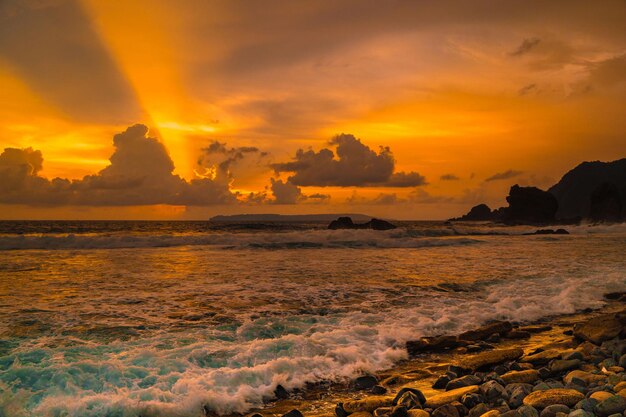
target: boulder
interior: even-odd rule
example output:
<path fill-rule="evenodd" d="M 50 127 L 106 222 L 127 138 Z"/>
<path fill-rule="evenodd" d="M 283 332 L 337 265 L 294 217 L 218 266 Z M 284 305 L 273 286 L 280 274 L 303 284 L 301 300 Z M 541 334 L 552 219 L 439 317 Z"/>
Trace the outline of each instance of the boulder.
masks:
<path fill-rule="evenodd" d="M 558 359 L 553 361 L 550 365 L 550 371 L 554 374 L 556 374 L 573 369 L 579 368 L 582 362 L 578 359 L 566 360 Z"/>
<path fill-rule="evenodd" d="M 434 417 L 460 417 L 459 413 L 456 407 L 449 403 L 436 408 L 432 413 L 431 416 Z"/>
<path fill-rule="evenodd" d="M 400 389 L 392 401 L 392 406 L 398 405 L 407 392 L 412 394 L 412 398 L 416 398 L 419 404 L 422 405 L 427 401 L 423 393 L 419 389 L 407 387 L 403 387 L 405 388 Z"/>
<path fill-rule="evenodd" d="M 506 321 L 496 321 L 491 323 L 474 330 L 471 330 L 460 334 L 458 338 L 462 340 L 473 341 L 484 340 L 495 333 L 502 334 L 508 333 L 512 330 L 512 326 L 510 322 Z"/>
<path fill-rule="evenodd" d="M 339 217 L 338 219 L 334 220 L 328 225 L 328 229 L 334 230 L 343 229 L 365 229 L 382 230 L 386 230 L 395 229 L 396 226 L 384 220 L 372 218 L 369 222 L 357 224 L 352 221 L 352 218 L 348 217 Z"/>
<path fill-rule="evenodd" d="M 457 221 L 489 221 L 494 219 L 494 215 L 491 209 L 485 204 L 480 204 L 471 208 L 469 212 L 459 218 L 451 219 Z"/>
<path fill-rule="evenodd" d="M 481 417 L 497 417 L 501 415 L 500 411 L 498 410 L 491 410 L 487 412 L 482 414 Z"/>
<path fill-rule="evenodd" d="M 556 417 L 557 413 L 563 413 L 567 414 L 570 412 L 570 408 L 565 405 L 561 404 L 554 404 L 544 408 L 540 414 L 540 417 Z"/>
<path fill-rule="evenodd" d="M 551 389 L 536 391 L 533 392 L 524 398 L 523 403 L 525 405 L 531 406 L 537 409 L 542 409 L 550 405 L 557 404 L 563 404 L 569 407 L 573 407 L 575 404 L 584 399 L 584 395 L 577 391 L 572 389 L 557 388 L 555 389 Z"/>
<path fill-rule="evenodd" d="M 534 407 L 525 405 L 520 407 L 517 410 L 521 417 L 539 417 L 539 413 Z"/>
<path fill-rule="evenodd" d="M 597 391 L 592 393 L 589 397 L 599 402 L 604 401 L 604 400 L 609 398 L 615 394 L 605 391 Z"/>
<path fill-rule="evenodd" d="M 596 407 L 596 411 L 599 416 L 604 417 L 609 416 L 613 414 L 622 414 L 626 409 L 626 398 L 618 395 L 614 395 L 610 397 L 599 402 Z"/>
<path fill-rule="evenodd" d="M 623 220 L 623 214 L 625 207 L 626 201 L 624 201 L 619 188 L 615 183 L 609 182 L 604 182 L 595 188 L 591 195 L 590 208 L 589 216 L 592 221 L 597 222 L 619 222 Z"/>
<path fill-rule="evenodd" d="M 523 357 L 520 361 L 527 363 L 531 363 L 534 365 L 542 365 L 547 363 L 555 359 L 560 358 L 561 352 L 555 349 L 548 349 L 546 350 L 529 355 Z"/>
<path fill-rule="evenodd" d="M 502 375 L 501 374 L 501 378 L 506 384 L 517 383 L 526 383 L 530 384 L 534 382 L 540 378 L 538 370 L 531 369 L 530 370 L 518 371 L 510 371 Z"/>
<path fill-rule="evenodd" d="M 556 198 L 548 192 L 535 187 L 521 187 L 517 185 L 512 186 L 506 199 L 510 206 L 502 210 L 502 220 L 508 223 L 528 223 L 537 224 L 554 222 L 556 213 L 558 209 L 558 203 Z"/>
<path fill-rule="evenodd" d="M 592 383 L 605 381 L 607 376 L 603 375 L 595 374 L 588 372 L 580 370 L 575 370 L 568 373 L 563 379 L 566 384 L 570 384 L 576 379 L 584 381 L 587 385 Z"/>
<path fill-rule="evenodd" d="M 407 411 L 407 416 L 410 417 L 430 417 L 430 415 L 428 412 L 421 409 L 411 409 Z"/>
<path fill-rule="evenodd" d="M 437 336 L 435 337 L 425 337 L 418 340 L 406 342 L 406 347 L 410 357 L 421 353 L 432 352 L 441 352 L 464 345 L 454 336 Z"/>
<path fill-rule="evenodd" d="M 508 349 L 496 349 L 491 351 L 487 351 L 462 359 L 457 365 L 464 368 L 469 369 L 473 371 L 485 366 L 498 364 L 504 362 L 519 359 L 523 354 L 523 350 L 520 348 L 512 348 Z"/>
<path fill-rule="evenodd" d="M 304 417 L 302 413 L 298 410 L 296 409 L 294 409 L 284 414 L 283 415 L 282 417 Z"/>
<path fill-rule="evenodd" d="M 370 389 L 377 385 L 378 381 L 376 377 L 372 375 L 365 375 L 357 377 L 354 381 L 354 388 L 357 390 L 363 390 Z"/>
<path fill-rule="evenodd" d="M 452 390 L 439 394 L 433 396 L 427 399 L 424 406 L 430 408 L 436 408 L 460 399 L 466 394 L 475 393 L 479 391 L 479 387 L 476 385 L 473 386 L 465 387 Z"/>
<path fill-rule="evenodd" d="M 372 396 L 367 398 L 359 400 L 355 400 L 347 401 L 343 403 L 343 409 L 349 414 L 361 411 L 373 412 L 376 408 L 383 407 L 389 407 L 392 405 L 393 397 L 383 396 Z"/>
<path fill-rule="evenodd" d="M 576 324 L 574 327 L 574 336 L 580 339 L 585 340 L 598 345 L 607 340 L 613 339 L 621 334 L 624 329 L 624 319 L 622 315 L 616 314 L 606 314 L 591 319 L 583 323 Z"/>
<path fill-rule="evenodd" d="M 477 385 L 482 382 L 481 378 L 474 375 L 467 375 L 462 377 L 451 380 L 446 386 L 446 391 L 448 391 L 459 388 L 473 385 Z"/>

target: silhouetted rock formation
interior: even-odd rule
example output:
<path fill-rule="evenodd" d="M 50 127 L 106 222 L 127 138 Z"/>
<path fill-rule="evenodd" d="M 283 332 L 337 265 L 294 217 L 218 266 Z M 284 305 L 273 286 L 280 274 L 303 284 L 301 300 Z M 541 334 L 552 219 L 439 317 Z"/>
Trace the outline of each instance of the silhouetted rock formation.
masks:
<path fill-rule="evenodd" d="M 395 229 L 396 226 L 384 220 L 376 219 L 374 218 L 369 221 L 370 222 L 358 224 L 354 223 L 350 217 L 340 217 L 336 220 L 334 220 L 329 224 L 328 229 L 334 230 L 341 229 L 365 229 L 382 230 L 386 230 Z"/>
<path fill-rule="evenodd" d="M 488 221 L 494 219 L 494 215 L 491 209 L 485 204 L 480 204 L 471 208 L 469 212 L 461 217 L 452 220 L 471 221 Z"/>
<path fill-rule="evenodd" d="M 508 223 L 528 223 L 537 224 L 554 222 L 556 213 L 558 209 L 558 202 L 556 198 L 548 192 L 535 187 L 520 187 L 518 184 L 511 187 L 509 194 L 506 199 L 510 206 L 502 211 L 502 220 Z"/>
<path fill-rule="evenodd" d="M 556 217 L 560 219 L 583 218 L 591 219 L 595 221 L 622 221 L 626 219 L 626 158 L 610 162 L 595 161 L 582 163 L 564 175 L 558 183 L 548 190 L 557 198 L 559 205 Z M 619 206 L 619 215 L 616 214 Z"/>
<path fill-rule="evenodd" d="M 532 233 L 526 233 L 523 235 L 550 235 L 554 234 L 561 235 L 566 235 L 570 233 L 567 230 L 560 228 L 555 230 L 553 229 L 539 229 Z"/>

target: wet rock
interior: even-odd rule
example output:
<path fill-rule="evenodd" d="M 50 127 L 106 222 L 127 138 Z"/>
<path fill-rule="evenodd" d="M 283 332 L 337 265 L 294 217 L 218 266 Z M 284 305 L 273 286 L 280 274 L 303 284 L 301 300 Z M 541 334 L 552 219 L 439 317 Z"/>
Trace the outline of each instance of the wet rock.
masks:
<path fill-rule="evenodd" d="M 539 412 L 534 407 L 525 405 L 518 408 L 517 410 L 521 417 L 539 417 Z"/>
<path fill-rule="evenodd" d="M 550 371 L 554 374 L 556 374 L 570 370 L 578 368 L 581 364 L 581 360 L 577 359 L 572 359 L 570 360 L 554 360 L 550 365 Z"/>
<path fill-rule="evenodd" d="M 543 409 L 540 414 L 540 417 L 556 417 L 557 413 L 563 413 L 567 414 L 570 412 L 570 408 L 568 406 L 561 404 L 553 404 Z"/>
<path fill-rule="evenodd" d="M 595 415 L 591 412 L 581 409 L 571 411 L 568 415 L 568 417 L 595 417 Z"/>
<path fill-rule="evenodd" d="M 502 385 L 495 381 L 488 381 L 480 386 L 480 391 L 483 396 L 489 401 L 493 401 L 499 398 L 508 398 L 508 394 L 505 389 Z"/>
<path fill-rule="evenodd" d="M 466 358 L 461 362 L 456 365 L 469 369 L 476 370 L 485 366 L 498 364 L 504 362 L 520 358 L 523 354 L 523 350 L 519 348 L 513 348 L 509 349 L 497 349 L 480 353 Z"/>
<path fill-rule="evenodd" d="M 619 413 L 619 414 L 623 413 L 626 409 L 626 398 L 618 395 L 614 395 L 610 397 L 599 402 L 596 407 L 596 412 L 599 416 L 604 417 Z"/>
<path fill-rule="evenodd" d="M 509 332 L 503 336 L 508 339 L 518 340 L 523 339 L 527 339 L 531 337 L 531 333 L 527 331 L 517 330 L 513 330 Z"/>
<path fill-rule="evenodd" d="M 436 408 L 432 413 L 431 416 L 434 417 L 460 417 L 459 413 L 456 407 L 449 403 Z"/>
<path fill-rule="evenodd" d="M 405 387 L 400 390 L 392 400 L 392 405 L 398 405 L 407 392 L 412 394 L 409 398 L 415 399 L 420 406 L 422 406 L 426 403 L 426 399 L 424 395 L 420 390 L 415 388 Z"/>
<path fill-rule="evenodd" d="M 387 389 L 384 387 L 380 385 L 376 385 L 371 389 L 371 393 L 375 395 L 383 395 L 387 393 Z"/>
<path fill-rule="evenodd" d="M 519 328 L 518 330 L 533 333 L 539 333 L 547 331 L 552 330 L 552 326 L 548 325 L 531 325 L 527 326 L 524 326 Z"/>
<path fill-rule="evenodd" d="M 510 410 L 506 412 L 500 414 L 500 417 L 521 417 L 520 413 L 516 410 Z"/>
<path fill-rule="evenodd" d="M 441 352 L 459 347 L 465 344 L 461 342 L 454 336 L 439 336 L 435 337 L 426 337 L 418 340 L 406 342 L 406 348 L 410 356 L 415 356 L 422 353 L 431 352 Z"/>
<path fill-rule="evenodd" d="M 624 329 L 623 317 L 616 314 L 606 314 L 591 319 L 586 322 L 577 324 L 574 327 L 574 336 L 580 339 L 585 340 L 598 345 L 605 341 L 619 336 Z"/>
<path fill-rule="evenodd" d="M 532 386 L 528 384 L 519 384 L 511 389 L 510 392 L 508 386 L 506 387 L 509 394 L 509 405 L 515 408 L 520 407 L 523 403 L 524 398 L 532 392 Z"/>
<path fill-rule="evenodd" d="M 606 391 L 597 391 L 592 393 L 589 397 L 599 402 L 601 402 L 615 395 L 611 393 Z"/>
<path fill-rule="evenodd" d="M 482 395 L 475 393 L 471 393 L 473 394 L 466 394 L 461 397 L 460 401 L 467 409 L 471 409 L 477 405 L 485 401 L 484 397 Z"/>
<path fill-rule="evenodd" d="M 289 398 L 289 394 L 287 390 L 281 385 L 277 385 L 274 391 L 274 397 L 279 400 L 281 400 Z"/>
<path fill-rule="evenodd" d="M 497 333 L 498 334 L 508 333 L 512 330 L 512 326 L 510 322 L 506 321 L 496 321 L 491 323 L 474 330 L 471 330 L 460 334 L 458 338 L 462 340 L 472 341 L 485 340 L 490 336 Z"/>
<path fill-rule="evenodd" d="M 497 417 L 501 415 L 501 412 L 498 410 L 491 410 L 481 415 L 481 417 Z"/>
<path fill-rule="evenodd" d="M 561 353 L 555 349 L 550 349 L 543 351 L 523 357 L 520 361 L 525 362 L 531 363 L 534 365 L 542 365 L 546 364 L 552 360 L 559 358 Z"/>
<path fill-rule="evenodd" d="M 382 230 L 386 230 L 395 229 L 396 226 L 384 220 L 372 218 L 369 222 L 360 224 L 353 223 L 352 219 L 349 217 L 339 217 L 338 219 L 334 220 L 328 225 L 328 229 L 334 230 L 341 229 L 365 229 Z"/>
<path fill-rule="evenodd" d="M 446 385 L 446 391 L 448 391 L 459 388 L 473 385 L 477 385 L 482 382 L 481 378 L 474 375 L 467 375 L 462 377 L 452 380 Z"/>
<path fill-rule="evenodd" d="M 338 417 L 346 417 L 350 414 L 343 409 L 343 403 L 338 403 L 335 408 L 335 415 Z"/>
<path fill-rule="evenodd" d="M 457 410 L 460 416 L 462 417 L 467 415 L 469 411 L 468 408 L 458 401 L 454 401 L 448 404 L 454 406 Z"/>
<path fill-rule="evenodd" d="M 372 413 L 364 411 L 360 411 L 362 412 L 356 412 L 352 414 L 350 414 L 350 416 L 355 417 L 371 417 L 373 416 Z"/>
<path fill-rule="evenodd" d="M 490 409 L 488 405 L 483 403 L 481 403 L 469 410 L 468 417 L 479 417 L 491 410 Z"/>
<path fill-rule="evenodd" d="M 430 414 L 427 412 L 421 409 L 411 409 L 407 411 L 407 416 L 410 417 L 430 417 Z"/>
<path fill-rule="evenodd" d="M 357 390 L 364 390 L 373 388 L 374 386 L 378 384 L 378 380 L 375 376 L 371 375 L 364 375 L 357 377 L 354 381 L 354 388 Z"/>
<path fill-rule="evenodd" d="M 502 375 L 509 371 L 509 370 L 506 366 L 502 365 L 498 365 L 494 367 L 494 372 L 499 375 Z"/>
<path fill-rule="evenodd" d="M 561 358 L 564 360 L 570 360 L 577 359 L 582 361 L 584 358 L 581 352 L 577 351 L 570 351 L 572 352 L 567 352 L 563 354 L 562 354 Z"/>
<path fill-rule="evenodd" d="M 373 411 L 373 413 L 374 417 L 378 417 L 387 416 L 392 412 L 393 408 L 394 407 L 380 407 Z"/>
<path fill-rule="evenodd" d="M 448 391 L 431 397 L 427 399 L 425 403 L 425 407 L 433 408 L 437 408 L 445 404 L 461 399 L 465 394 L 475 393 L 479 391 L 479 386 L 469 386 Z"/>
<path fill-rule="evenodd" d="M 533 392 L 524 398 L 523 403 L 524 405 L 528 405 L 538 409 L 542 409 L 550 405 L 557 404 L 563 404 L 569 407 L 573 406 L 578 402 L 584 398 L 584 395 L 575 390 L 569 389 L 558 388 L 556 389 L 552 389 L 537 391 Z"/>
<path fill-rule="evenodd" d="M 451 379 L 448 375 L 441 375 L 435 382 L 432 386 L 432 388 L 437 389 L 442 389 L 446 387 L 449 381 L 450 383 Z"/>
<path fill-rule="evenodd" d="M 410 391 L 406 391 L 399 397 L 397 401 L 394 399 L 393 405 L 405 406 L 408 409 L 417 408 L 421 408 L 422 404 L 424 403 L 423 398 L 414 393 Z"/>
<path fill-rule="evenodd" d="M 620 390 L 626 389 L 626 381 L 621 381 L 623 382 L 620 382 L 614 386 L 614 390 L 617 392 L 622 391 Z"/>
<path fill-rule="evenodd" d="M 594 374 L 581 370 L 575 370 L 568 373 L 562 380 L 567 384 L 572 384 L 574 379 L 579 379 L 583 381 L 588 385 L 594 383 L 601 382 L 606 380 L 606 376 L 602 375 Z"/>
<path fill-rule="evenodd" d="M 360 411 L 366 411 L 371 412 L 380 407 L 388 407 L 392 405 L 393 398 L 385 396 L 372 396 L 367 398 L 359 400 L 355 400 L 347 401 L 343 403 L 343 408 L 346 412 L 350 414 Z"/>
<path fill-rule="evenodd" d="M 389 415 L 389 417 L 407 417 L 408 415 L 408 411 L 407 407 L 400 405 L 394 407 Z"/>
<path fill-rule="evenodd" d="M 534 370 L 515 371 L 511 371 L 506 373 L 501 376 L 501 378 L 506 384 L 517 383 L 533 383 L 540 378 L 538 370 Z"/>
<path fill-rule="evenodd" d="M 304 417 L 302 413 L 298 410 L 296 409 L 294 409 L 284 414 L 283 415 L 282 417 Z"/>

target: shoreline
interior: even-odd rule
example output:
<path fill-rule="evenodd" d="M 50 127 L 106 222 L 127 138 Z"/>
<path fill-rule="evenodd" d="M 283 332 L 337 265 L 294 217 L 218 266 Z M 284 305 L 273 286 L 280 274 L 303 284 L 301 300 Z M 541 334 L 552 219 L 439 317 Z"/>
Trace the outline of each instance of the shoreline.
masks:
<path fill-rule="evenodd" d="M 374 381 L 370 377 L 376 378 L 376 386 L 385 388 L 386 392 L 378 391 L 378 395 L 369 389 L 355 389 L 355 380 L 339 382 L 322 382 L 303 389 L 288 393 L 279 389 L 277 393 L 282 399 L 270 401 L 263 407 L 252 409 L 242 415 L 261 417 L 273 416 L 279 417 L 289 413 L 289 417 L 299 417 L 295 410 L 307 416 L 335 416 L 337 404 L 385 397 L 392 398 L 401 390 L 406 388 L 419 390 L 427 399 L 446 391 L 432 387 L 437 379 L 444 374 L 451 365 L 462 363 L 469 358 L 483 353 L 518 348 L 523 350 L 524 356 L 533 351 L 552 349 L 567 351 L 576 347 L 578 343 L 572 334 L 572 329 L 576 326 L 598 316 L 626 311 L 626 304 L 623 300 L 624 294 L 617 300 L 608 299 L 606 294 L 604 299 L 606 303 L 603 307 L 593 310 L 585 310 L 571 314 L 551 316 L 513 327 L 514 338 L 503 337 L 487 342 L 480 337 L 476 344 L 486 343 L 492 346 L 475 352 L 468 352 L 468 348 L 463 346 L 424 352 L 400 361 L 391 368 L 371 374 L 364 374 L 371 385 Z M 391 408 L 388 413 L 377 413 L 375 409 L 357 417 L 382 416 L 391 415 Z M 209 410 L 205 409 L 205 416 L 217 416 Z M 243 414 L 229 414 L 224 417 L 235 417 Z M 408 417 L 429 417 L 425 414 Z M 521 332 L 529 332 L 528 337 Z M 459 335 L 453 335 L 457 340 Z"/>

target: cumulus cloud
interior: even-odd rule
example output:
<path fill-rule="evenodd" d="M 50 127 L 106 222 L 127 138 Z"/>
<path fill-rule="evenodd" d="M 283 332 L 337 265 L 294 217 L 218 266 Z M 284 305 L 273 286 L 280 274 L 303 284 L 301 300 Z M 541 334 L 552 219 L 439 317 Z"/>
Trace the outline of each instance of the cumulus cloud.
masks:
<path fill-rule="evenodd" d="M 114 136 L 114 152 L 110 159 L 110 164 L 95 175 L 89 175 L 79 180 L 71 180 L 59 178 L 49 180 L 38 175 L 44 162 L 41 152 L 30 149 L 21 149 L 7 148 L 0 156 L 0 174 L 4 180 L 0 190 L 0 203 L 40 205 L 79 205 L 102 206 L 147 205 L 152 204 L 197 205 L 224 204 L 235 202 L 237 197 L 229 191 L 228 184 L 204 178 L 187 181 L 173 173 L 174 165 L 164 146 L 155 138 L 148 136 L 148 128 L 140 123 Z"/>
<path fill-rule="evenodd" d="M 206 170 L 213 171 L 213 175 L 217 178 L 231 179 L 234 175 L 233 170 L 245 159 L 252 156 L 256 157 L 258 164 L 264 158 L 268 156 L 267 152 L 262 152 L 256 147 L 249 146 L 235 147 L 229 147 L 224 143 L 217 141 L 213 141 L 209 146 L 202 149 L 202 153 L 197 162 L 199 166 Z"/>
<path fill-rule="evenodd" d="M 510 169 L 503 172 L 500 172 L 493 175 L 484 180 L 488 182 L 493 181 L 504 180 L 508 179 L 513 178 L 522 174 L 524 172 Z"/>
<path fill-rule="evenodd" d="M 332 139 L 329 144 L 336 147 L 336 154 L 330 149 L 324 148 L 316 152 L 311 149 L 306 151 L 301 149 L 297 151 L 293 160 L 289 162 L 271 164 L 277 174 L 284 172 L 293 173 L 287 180 L 293 184 L 300 186 L 338 186 L 342 187 L 355 186 L 361 186 L 413 187 L 426 184 L 425 178 L 416 172 L 395 172 L 395 160 L 389 147 L 380 147 L 378 153 L 365 145 L 357 138 L 350 134 L 340 134 Z"/>
<path fill-rule="evenodd" d="M 274 199 L 274 203 L 279 204 L 294 204 L 304 199 L 301 189 L 297 186 L 288 181 L 276 180 L 272 177 L 270 186 Z"/>
<path fill-rule="evenodd" d="M 456 181 L 461 179 L 456 175 L 452 174 L 451 174 L 445 174 L 440 176 L 440 180 L 445 181 Z"/>

